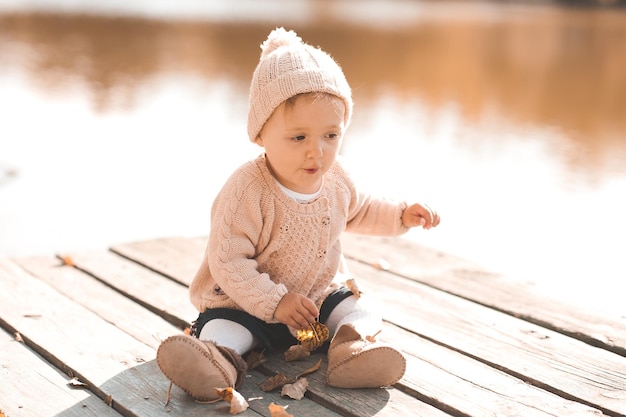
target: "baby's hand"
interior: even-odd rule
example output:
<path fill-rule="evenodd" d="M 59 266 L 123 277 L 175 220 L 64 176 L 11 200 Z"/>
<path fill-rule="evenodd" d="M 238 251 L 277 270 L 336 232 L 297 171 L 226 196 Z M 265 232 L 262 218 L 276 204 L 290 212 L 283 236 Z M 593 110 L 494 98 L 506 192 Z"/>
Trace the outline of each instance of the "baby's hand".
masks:
<path fill-rule="evenodd" d="M 279 303 L 274 313 L 274 318 L 278 321 L 294 329 L 304 329 L 310 327 L 310 323 L 314 322 L 319 315 L 319 311 L 313 302 L 308 298 L 296 293 L 286 293 Z"/>
<path fill-rule="evenodd" d="M 421 226 L 425 229 L 429 229 L 432 227 L 436 227 L 440 222 L 440 217 L 436 212 L 426 205 L 421 205 L 416 203 L 406 208 L 402 214 L 402 222 L 405 227 L 410 228 L 412 227 Z"/>

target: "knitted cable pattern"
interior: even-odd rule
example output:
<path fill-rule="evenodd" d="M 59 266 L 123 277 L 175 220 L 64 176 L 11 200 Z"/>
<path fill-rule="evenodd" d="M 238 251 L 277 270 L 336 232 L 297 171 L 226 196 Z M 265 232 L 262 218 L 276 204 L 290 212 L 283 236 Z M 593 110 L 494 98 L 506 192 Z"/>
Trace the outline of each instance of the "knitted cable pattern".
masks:
<path fill-rule="evenodd" d="M 208 308 L 226 307 L 243 310 L 267 322 L 275 322 L 273 315 L 278 304 L 286 292 L 294 292 L 307 296 L 319 306 L 332 287 L 338 284 L 334 282 L 342 261 L 340 236 L 346 229 L 363 234 L 398 235 L 408 230 L 401 225 L 401 214 L 406 204 L 377 199 L 357 192 L 351 180 L 338 162 L 328 172 L 324 186 L 318 198 L 307 204 L 300 204 L 290 199 L 278 186 L 267 168 L 264 157 L 260 157 L 237 170 L 227 181 L 214 202 L 211 219 L 211 231 L 204 260 L 190 287 L 190 298 L 200 312 Z"/>

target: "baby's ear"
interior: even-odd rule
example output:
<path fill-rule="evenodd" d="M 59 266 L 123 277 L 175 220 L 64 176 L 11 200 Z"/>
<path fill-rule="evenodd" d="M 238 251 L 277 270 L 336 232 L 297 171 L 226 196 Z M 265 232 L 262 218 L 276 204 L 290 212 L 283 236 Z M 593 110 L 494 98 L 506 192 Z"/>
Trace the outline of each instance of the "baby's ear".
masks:
<path fill-rule="evenodd" d="M 260 135 L 257 135 L 257 136 L 254 141 L 258 146 L 263 147 L 264 147 L 263 142 L 263 141 Z"/>

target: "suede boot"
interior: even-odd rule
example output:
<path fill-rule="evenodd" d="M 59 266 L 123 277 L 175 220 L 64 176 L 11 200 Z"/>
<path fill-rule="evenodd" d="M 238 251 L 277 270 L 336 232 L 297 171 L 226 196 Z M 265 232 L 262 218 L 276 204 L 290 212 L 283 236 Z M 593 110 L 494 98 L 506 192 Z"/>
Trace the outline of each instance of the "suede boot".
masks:
<path fill-rule="evenodd" d="M 202 341 L 194 337 L 185 335 L 176 335 L 168 338 L 162 342 L 157 351 L 157 362 L 160 369 L 168 379 L 198 401 L 211 401 L 219 398 L 214 388 L 239 387 L 243 382 L 247 369 L 246 363 L 240 355 L 231 349 L 217 345 L 208 341 Z"/>
<path fill-rule="evenodd" d="M 399 351 L 386 344 L 377 341 L 372 337 L 362 337 L 351 325 L 345 324 L 339 329 L 331 342 L 328 353 L 328 367 L 326 380 L 328 385 L 341 388 L 372 388 L 392 385 L 400 380 L 404 374 L 406 367 L 406 359 Z"/>

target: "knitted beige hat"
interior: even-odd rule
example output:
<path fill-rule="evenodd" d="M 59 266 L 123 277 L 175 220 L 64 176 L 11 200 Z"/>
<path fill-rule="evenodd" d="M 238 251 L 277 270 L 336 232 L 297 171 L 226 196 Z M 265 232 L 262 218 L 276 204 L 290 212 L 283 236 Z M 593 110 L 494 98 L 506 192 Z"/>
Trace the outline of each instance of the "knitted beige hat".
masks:
<path fill-rule="evenodd" d="M 248 132 L 250 140 L 254 142 L 264 124 L 278 106 L 284 101 L 300 93 L 315 92 L 330 93 L 342 99 L 345 103 L 345 114 L 344 119 L 346 128 L 351 120 L 353 105 L 350 87 L 339 65 L 334 61 L 332 57 L 320 49 L 307 44 L 293 31 L 287 31 L 281 27 L 273 30 L 261 47 L 262 51 L 260 60 L 253 74 L 250 90 L 250 96 L 248 122 Z"/>

